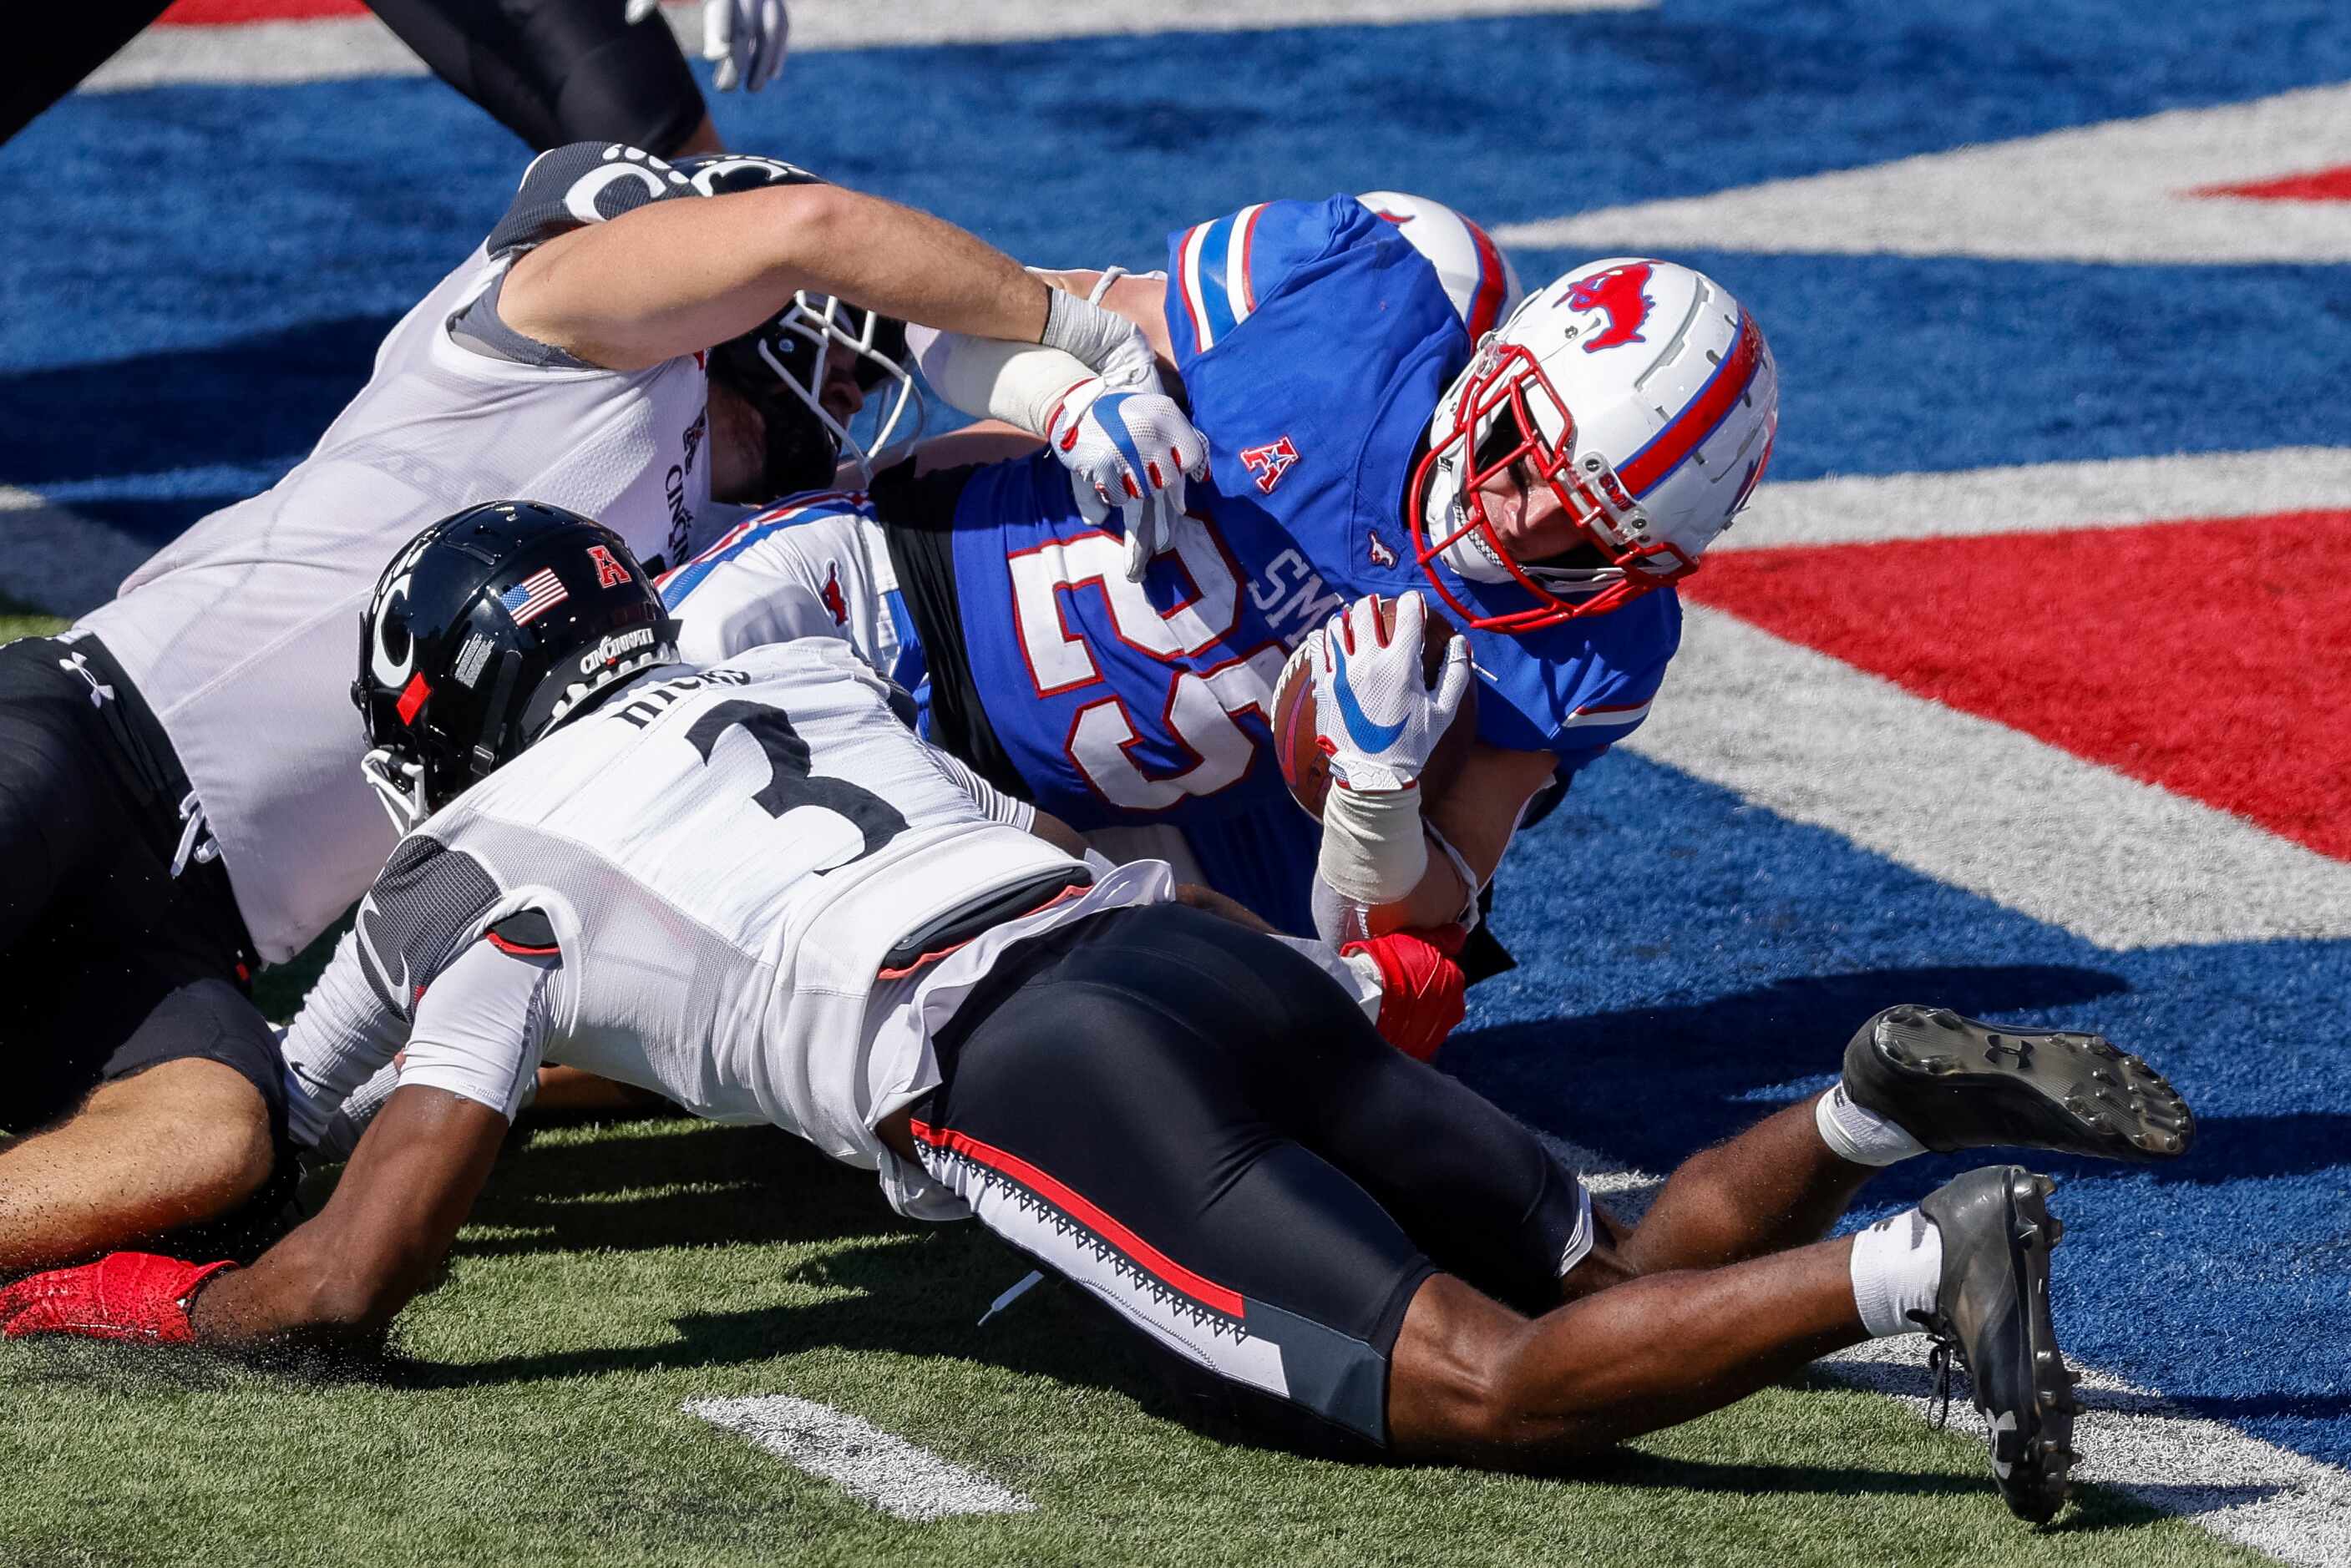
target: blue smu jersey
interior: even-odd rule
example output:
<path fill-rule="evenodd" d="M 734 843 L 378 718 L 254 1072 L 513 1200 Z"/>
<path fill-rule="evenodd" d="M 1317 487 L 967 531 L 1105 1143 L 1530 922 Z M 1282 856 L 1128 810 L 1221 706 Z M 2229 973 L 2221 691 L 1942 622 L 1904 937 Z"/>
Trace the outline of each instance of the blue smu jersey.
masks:
<path fill-rule="evenodd" d="M 1211 473 L 1187 490 L 1189 510 L 1205 524 L 1155 561 L 1141 586 L 1124 582 L 1123 540 L 1083 521 L 1062 467 L 1049 453 L 975 470 L 959 500 L 953 535 L 958 601 L 973 680 L 997 738 L 1039 805 L 1081 827 L 1166 821 L 1187 830 L 1220 823 L 1296 834 L 1311 871 L 1314 827 L 1289 801 L 1271 753 L 1265 711 L 1288 649 L 1356 597 L 1427 587 L 1402 526 L 1401 503 L 1435 405 L 1465 363 L 1470 344 L 1434 268 L 1387 223 L 1348 195 L 1322 202 L 1263 202 L 1172 235 L 1166 319 L 1194 420 L 1210 446 Z M 1639 722 L 1677 639 L 1679 611 L 1669 591 L 1656 591 L 1614 615 L 1520 639 L 1475 632 L 1470 639 L 1482 677 L 1479 733 L 1494 744 L 1583 761 Z M 1520 589 L 1447 581 L 1465 602 L 1510 609 Z"/>
<path fill-rule="evenodd" d="M 1344 195 L 1318 205 L 1283 202 L 1251 207 L 1171 236 L 1167 325 L 1196 423 L 1209 439 L 1215 517 L 1254 507 L 1272 515 L 1322 583 L 1350 602 L 1365 594 L 1421 590 L 1432 607 L 1459 622 L 1429 589 L 1402 522 L 1405 492 L 1436 404 L 1466 363 L 1470 344 L 1433 270 L 1387 221 Z M 1632 731 L 1645 716 L 1679 639 L 1679 604 L 1671 589 L 1656 589 L 1612 614 L 1518 635 L 1458 627 L 1468 639 L 1480 683 L 1479 738 L 1507 750 L 1553 752 L 1571 771 Z M 1375 384 L 1387 402 L 1359 449 L 1331 452 L 1319 482 L 1297 486 L 1311 460 L 1291 432 L 1317 405 L 1338 408 L 1372 396 Z M 1437 569 L 1453 596 L 1485 615 L 1531 608 L 1535 600 L 1516 584 L 1474 584 L 1439 562 Z M 1384 385 L 1371 381 L 1364 351 L 1395 342 L 1395 368 Z M 1398 353 L 1405 321 L 1418 334 L 1413 353 Z"/>

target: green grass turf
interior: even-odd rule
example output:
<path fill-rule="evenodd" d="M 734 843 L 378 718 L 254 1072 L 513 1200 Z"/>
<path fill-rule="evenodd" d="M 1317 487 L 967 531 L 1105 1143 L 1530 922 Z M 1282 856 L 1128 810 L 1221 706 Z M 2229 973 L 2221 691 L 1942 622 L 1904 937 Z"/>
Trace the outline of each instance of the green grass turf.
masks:
<path fill-rule="evenodd" d="M 827 1165 L 778 1132 L 668 1121 L 548 1131 L 507 1151 L 440 1288 L 409 1310 L 389 1370 L 325 1381 L 162 1353 L 56 1341 L 0 1344 L 0 1563 L 14 1564 L 699 1564 L 1353 1563 L 1703 1564 L 2153 1564 L 2260 1561 L 2178 1521 L 2093 1489 L 2053 1532 L 2023 1528 L 1998 1502 L 1979 1439 L 1931 1430 L 1893 1400 L 1833 1387 L 1774 1387 L 1733 1410 L 1636 1444 L 1569 1482 L 1340 1465 L 1226 1446 L 1181 1428 L 1100 1313 L 1068 1289 L 1036 1290 L 983 1329 L 975 1320 L 1026 1264 L 975 1225 L 917 1229 L 890 1217 L 868 1176 Z M 693 1397 L 775 1394 L 828 1402 L 1027 1493 L 1029 1514 L 903 1523 L 678 1409 Z"/>
<path fill-rule="evenodd" d="M 47 614 L 0 593 L 0 644 L 26 636 L 44 635 L 62 628 L 68 622 L 63 618 Z"/>

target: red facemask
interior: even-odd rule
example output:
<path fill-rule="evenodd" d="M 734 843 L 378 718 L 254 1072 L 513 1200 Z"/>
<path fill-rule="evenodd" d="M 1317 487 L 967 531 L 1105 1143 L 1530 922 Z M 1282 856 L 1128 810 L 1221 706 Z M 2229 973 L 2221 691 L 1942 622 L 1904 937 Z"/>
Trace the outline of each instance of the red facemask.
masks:
<path fill-rule="evenodd" d="M 1669 543 L 1649 539 L 1647 521 L 1605 458 L 1595 452 L 1575 461 L 1573 419 L 1530 350 L 1519 344 L 1491 344 L 1467 375 L 1450 421 L 1416 468 L 1409 488 L 1407 525 L 1417 559 L 1440 598 L 1471 627 L 1518 634 L 1612 611 L 1651 590 L 1696 571 L 1698 562 Z M 1593 565 L 1569 568 L 1521 564 L 1512 558 L 1489 516 L 1482 485 L 1523 462 L 1530 484 L 1547 484 L 1594 558 Z M 1462 603 L 1436 567 L 1447 550 L 1465 542 L 1489 555 L 1537 601 L 1522 610 L 1483 614 Z M 1430 483 L 1439 461 L 1459 451 L 1458 518 L 1435 527 L 1427 514 Z M 1598 566 L 1616 567 L 1621 575 L 1594 582 L 1592 574 Z M 1541 435 L 1546 423 L 1561 431 L 1555 445 Z"/>

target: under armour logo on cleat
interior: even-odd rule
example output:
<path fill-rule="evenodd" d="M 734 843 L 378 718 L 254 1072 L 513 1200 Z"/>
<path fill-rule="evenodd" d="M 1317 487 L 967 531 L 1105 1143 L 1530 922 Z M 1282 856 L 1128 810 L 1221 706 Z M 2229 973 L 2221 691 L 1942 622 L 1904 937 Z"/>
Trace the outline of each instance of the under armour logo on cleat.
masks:
<path fill-rule="evenodd" d="M 90 687 L 93 708 L 102 707 L 104 701 L 114 697 L 114 689 L 109 684 L 101 683 L 95 673 L 88 667 L 84 654 L 76 651 L 68 658 L 57 659 L 58 667 L 80 675 Z"/>

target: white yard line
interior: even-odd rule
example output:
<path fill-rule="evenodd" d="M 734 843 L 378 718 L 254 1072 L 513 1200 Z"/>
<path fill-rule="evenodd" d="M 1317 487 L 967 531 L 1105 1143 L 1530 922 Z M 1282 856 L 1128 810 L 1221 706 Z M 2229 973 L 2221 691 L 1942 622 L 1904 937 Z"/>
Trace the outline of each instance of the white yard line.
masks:
<path fill-rule="evenodd" d="M 746 1437 L 778 1459 L 831 1481 L 883 1512 L 908 1521 L 925 1521 L 963 1515 L 1029 1512 L 1036 1507 L 1027 1497 L 845 1412 L 814 1401 L 779 1395 L 754 1397 L 695 1399 L 681 1407 L 686 1413 Z"/>
<path fill-rule="evenodd" d="M 1623 745 L 1640 755 L 1725 787 L 1791 820 L 1830 829 L 1870 851 L 2113 950 L 2284 939 L 2351 937 L 2351 867 L 2221 811 L 2099 766 L 2011 728 L 1916 696 L 1894 684 L 1714 609 L 1687 607 L 1683 647 L 1654 718 Z"/>
<path fill-rule="evenodd" d="M 1485 16 L 1639 10 L 1654 7 L 1657 0 L 1297 0 L 1274 7 L 1255 0 L 1195 0 L 1180 6 L 1166 0 L 897 0 L 880 5 L 862 0 L 797 0 L 790 9 L 792 54 L 872 47 L 1031 41 L 1066 37 L 1436 22 Z M 423 63 L 373 16 L 148 29 L 84 81 L 83 91 L 117 91 L 174 83 L 275 83 L 426 74 Z M 664 14 L 690 57 L 700 56 L 701 6 L 668 5 Z"/>
<path fill-rule="evenodd" d="M 2079 1364 L 2084 1413 L 2077 1425 L 2076 1446 L 2085 1455 L 2074 1477 L 2105 1486 L 2166 1512 L 2179 1515 L 2227 1540 L 2306 1568 L 2338 1568 L 2351 1562 L 2351 1472 L 2245 1434 L 2227 1423 L 2181 1413 L 2155 1393 Z M 1840 1381 L 1896 1397 L 1928 1417 L 1931 1383 L 1917 1340 L 1906 1336 L 1868 1342 L 1818 1364 Z M 1981 1432 L 1981 1418 L 1962 1395 L 1952 1405 L 1951 1420 L 1967 1431 Z"/>
<path fill-rule="evenodd" d="M 1710 547 L 1710 553 L 1924 538 L 2105 528 L 2351 507 L 2351 448 L 2303 448 L 2023 465 L 1942 472 L 1913 472 L 1764 483 L 1733 528 Z"/>
<path fill-rule="evenodd" d="M 1782 254 L 1883 254 L 2127 264 L 2224 264 L 2351 261 L 2351 203 L 2198 195 L 2197 191 L 2315 172 L 2351 163 L 2351 84 L 2334 84 L 2215 108 L 2182 109 L 1690 197 L 1643 202 L 1495 228 L 1501 244 L 1605 254 L 1628 247 L 1657 251 L 1690 248 Z"/>

